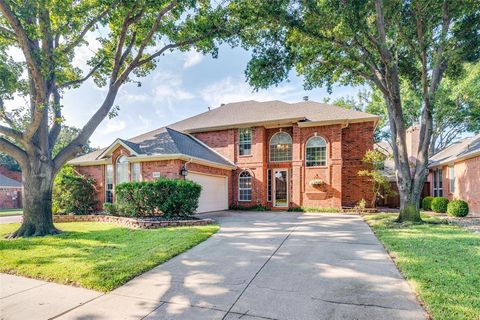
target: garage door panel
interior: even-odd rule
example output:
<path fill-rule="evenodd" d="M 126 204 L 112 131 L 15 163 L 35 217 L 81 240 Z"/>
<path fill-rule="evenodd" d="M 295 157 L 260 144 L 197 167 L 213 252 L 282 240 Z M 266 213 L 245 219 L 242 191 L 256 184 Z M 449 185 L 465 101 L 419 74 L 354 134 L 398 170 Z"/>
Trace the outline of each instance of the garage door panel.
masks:
<path fill-rule="evenodd" d="M 217 176 L 201 174 L 197 173 L 189 172 L 187 179 L 195 182 L 201 185 L 202 189 L 201 194 L 199 200 L 199 205 L 197 211 L 198 213 L 228 209 L 228 184 L 227 177 L 223 176 Z"/>

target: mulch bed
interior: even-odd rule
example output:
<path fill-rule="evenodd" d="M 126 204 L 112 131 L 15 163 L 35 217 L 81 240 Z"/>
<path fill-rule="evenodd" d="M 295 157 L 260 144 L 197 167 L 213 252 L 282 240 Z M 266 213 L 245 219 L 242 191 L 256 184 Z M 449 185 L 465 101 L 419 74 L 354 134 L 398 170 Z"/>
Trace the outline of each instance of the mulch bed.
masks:
<path fill-rule="evenodd" d="M 106 215 L 100 215 L 53 215 L 53 220 L 55 223 L 76 222 L 108 222 L 117 223 L 132 229 L 151 229 L 168 227 L 189 226 L 201 226 L 215 223 L 215 220 L 211 219 L 201 219 L 194 217 L 183 217 L 175 219 L 170 218 L 170 219 L 162 217 L 141 217 L 137 218 Z"/>
<path fill-rule="evenodd" d="M 477 233 L 480 233 L 480 217 L 476 216 L 472 216 L 460 217 L 453 217 L 448 215 L 444 213 L 426 212 L 427 214 L 445 219 L 451 223 L 455 224 L 469 231 Z"/>

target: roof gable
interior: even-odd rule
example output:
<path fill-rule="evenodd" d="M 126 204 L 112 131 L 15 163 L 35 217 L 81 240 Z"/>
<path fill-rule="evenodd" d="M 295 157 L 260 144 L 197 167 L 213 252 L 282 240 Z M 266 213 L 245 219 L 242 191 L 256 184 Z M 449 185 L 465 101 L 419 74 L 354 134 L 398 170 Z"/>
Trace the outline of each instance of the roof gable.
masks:
<path fill-rule="evenodd" d="M 15 180 L 0 174 L 0 188 L 21 188 L 22 186 L 23 185 L 19 182 Z"/>

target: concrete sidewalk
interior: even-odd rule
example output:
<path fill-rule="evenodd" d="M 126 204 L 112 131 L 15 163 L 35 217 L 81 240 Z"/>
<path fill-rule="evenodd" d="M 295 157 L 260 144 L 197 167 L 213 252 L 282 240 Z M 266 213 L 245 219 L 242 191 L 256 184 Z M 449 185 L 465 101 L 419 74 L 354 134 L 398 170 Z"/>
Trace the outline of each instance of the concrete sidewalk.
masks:
<path fill-rule="evenodd" d="M 0 216 L 0 224 L 7 223 L 12 223 L 21 222 L 22 220 L 22 216 L 20 215 L 15 215 L 13 216 Z"/>
<path fill-rule="evenodd" d="M 59 285 L 42 285 L 3 299 L 5 303 L 5 319 L 46 319 L 57 311 L 57 319 L 220 319 L 313 319 L 426 319 L 425 313 L 416 299 L 414 294 L 370 229 L 360 217 L 334 214 L 301 215 L 294 213 L 221 212 L 209 215 L 219 221 L 221 230 L 205 242 L 138 277 L 119 288 L 105 295 L 82 289 L 66 287 L 64 296 L 55 299 L 57 303 L 48 308 L 48 313 L 43 314 L 42 304 L 37 299 L 51 297 L 50 291 L 60 293 Z M 15 295 L 18 306 L 12 305 Z M 33 290 L 44 293 L 35 295 Z M 73 298 L 63 298 L 71 294 Z M 15 310 L 23 313 L 16 315 Z"/>
<path fill-rule="evenodd" d="M 0 319 L 49 319 L 103 295 L 103 293 L 85 289 L 22 277 L 0 273 Z"/>

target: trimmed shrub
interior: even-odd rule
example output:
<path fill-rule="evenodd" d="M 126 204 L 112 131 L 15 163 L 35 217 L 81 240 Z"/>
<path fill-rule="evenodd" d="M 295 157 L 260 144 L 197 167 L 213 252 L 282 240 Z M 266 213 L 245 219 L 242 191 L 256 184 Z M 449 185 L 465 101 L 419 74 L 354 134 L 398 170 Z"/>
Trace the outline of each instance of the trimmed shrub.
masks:
<path fill-rule="evenodd" d="M 194 213 L 198 206 L 198 202 L 202 186 L 190 180 L 161 178 L 157 180 L 148 182 L 135 182 L 123 183 L 115 187 L 116 202 L 116 206 L 120 215 L 140 217 L 143 216 L 163 216 L 167 218 L 181 217 L 190 215 Z"/>
<path fill-rule="evenodd" d="M 431 203 L 431 208 L 434 212 L 441 213 L 446 213 L 449 201 L 447 198 L 443 197 L 434 197 L 434 198 Z"/>
<path fill-rule="evenodd" d="M 261 205 L 244 206 L 240 205 L 231 205 L 229 208 L 229 210 L 246 211 L 270 211 L 271 209 L 269 207 Z"/>
<path fill-rule="evenodd" d="M 453 200 L 447 204 L 447 211 L 448 215 L 453 216 L 460 217 L 466 217 L 469 211 L 468 204 L 466 201 L 460 200 Z"/>
<path fill-rule="evenodd" d="M 117 204 L 111 203 L 104 203 L 103 208 L 103 209 L 107 214 L 115 216 L 118 215 L 118 209 L 116 205 Z"/>
<path fill-rule="evenodd" d="M 426 196 L 428 197 L 423 198 L 422 203 L 422 208 L 426 211 L 431 211 L 432 209 L 431 204 L 434 197 L 430 196 Z"/>
<path fill-rule="evenodd" d="M 52 200 L 52 210 L 54 214 L 66 214 L 70 213 L 79 214 L 85 214 L 93 212 L 95 210 L 96 200 L 95 180 L 84 176 L 77 173 L 72 166 L 67 165 L 62 168 L 57 175 L 54 180 Z"/>

